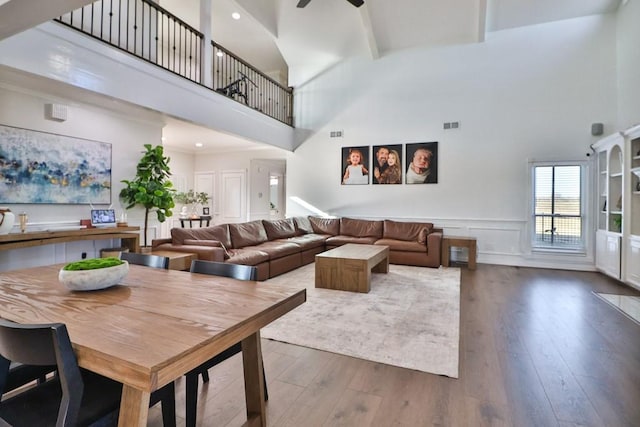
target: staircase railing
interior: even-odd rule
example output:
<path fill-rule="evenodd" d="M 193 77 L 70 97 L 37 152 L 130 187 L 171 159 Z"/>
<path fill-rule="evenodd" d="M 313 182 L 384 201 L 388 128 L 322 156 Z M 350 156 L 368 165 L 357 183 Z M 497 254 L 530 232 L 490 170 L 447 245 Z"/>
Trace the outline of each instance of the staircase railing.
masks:
<path fill-rule="evenodd" d="M 166 10 L 149 0 L 100 0 L 60 16 L 54 20 L 81 32 L 198 84 L 204 87 L 203 68 L 203 57 L 204 41 L 203 34 Z M 293 93 L 290 88 L 286 88 L 221 46 L 212 42 L 213 74 L 213 87 L 208 88 L 244 104 L 288 125 L 292 126 L 292 115 Z"/>

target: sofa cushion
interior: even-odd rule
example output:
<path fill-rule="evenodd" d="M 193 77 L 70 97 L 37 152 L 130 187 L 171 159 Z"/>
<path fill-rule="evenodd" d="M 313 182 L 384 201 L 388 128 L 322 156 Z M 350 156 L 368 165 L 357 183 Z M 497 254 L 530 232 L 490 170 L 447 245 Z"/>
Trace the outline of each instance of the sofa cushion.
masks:
<path fill-rule="evenodd" d="M 297 233 L 293 219 L 289 218 L 288 219 L 274 220 L 270 221 L 266 220 L 263 220 L 263 225 L 267 234 L 268 240 L 282 239 L 292 237 L 296 235 Z"/>
<path fill-rule="evenodd" d="M 174 228 L 171 229 L 172 243 L 180 245 L 184 243 L 185 240 L 216 240 L 222 243 L 223 246 L 227 248 L 231 246 L 231 242 L 228 224 L 223 224 L 210 227 L 198 228 L 194 229 Z"/>
<path fill-rule="evenodd" d="M 231 249 L 228 251 L 231 256 L 226 262 L 235 264 L 252 265 L 257 265 L 261 263 L 269 261 L 269 254 L 252 247 L 249 248 Z"/>
<path fill-rule="evenodd" d="M 189 239 L 185 239 L 183 243 L 185 245 L 197 245 L 204 246 L 217 247 L 221 247 L 223 246 L 221 242 L 217 240 L 205 240 Z"/>
<path fill-rule="evenodd" d="M 429 229 L 428 229 L 425 227 L 421 229 L 418 236 L 418 243 L 422 244 L 426 244 L 427 240 L 427 237 L 429 233 Z"/>
<path fill-rule="evenodd" d="M 237 249 L 249 246 L 255 246 L 268 240 L 265 229 L 261 220 L 249 221 L 251 222 L 229 224 L 229 229 L 233 248 Z"/>
<path fill-rule="evenodd" d="M 427 251 L 426 245 L 423 242 L 422 244 L 416 241 L 409 241 L 393 239 L 380 239 L 373 244 L 377 245 L 388 246 L 391 251 L 415 252 L 426 253 Z"/>
<path fill-rule="evenodd" d="M 310 221 L 308 217 L 304 217 L 300 216 L 299 217 L 295 217 L 293 218 L 296 229 L 298 235 L 309 234 L 314 233 L 314 231 Z"/>
<path fill-rule="evenodd" d="M 334 236 L 340 234 L 340 218 L 327 218 L 313 217 L 309 217 L 310 222 L 314 233 L 322 234 L 326 234 Z"/>
<path fill-rule="evenodd" d="M 433 223 L 403 222 L 389 220 L 384 220 L 383 233 L 383 239 L 390 239 L 421 242 L 422 244 L 426 243 L 426 237 L 431 231 L 433 227 Z"/>
<path fill-rule="evenodd" d="M 300 246 L 304 250 L 302 251 L 319 247 L 323 247 L 328 236 L 319 234 L 312 233 L 293 237 L 285 239 L 279 239 L 275 241 L 287 242 L 294 243 Z"/>
<path fill-rule="evenodd" d="M 170 231 L 173 244 L 180 245 L 184 244 L 184 240 L 189 239 L 194 239 L 194 237 L 191 229 L 176 228 L 172 228 Z"/>
<path fill-rule="evenodd" d="M 268 241 L 253 247 L 253 248 L 269 254 L 270 260 L 301 252 L 301 247 L 295 243 L 283 241 Z"/>
<path fill-rule="evenodd" d="M 328 237 L 326 241 L 327 246 L 340 246 L 344 244 L 350 243 L 361 244 L 374 244 L 378 239 L 375 237 L 360 237 L 350 236 L 339 235 L 335 236 Z"/>
<path fill-rule="evenodd" d="M 231 240 L 229 226 L 228 224 L 223 224 L 210 227 L 206 227 L 194 230 L 194 234 L 198 239 L 203 240 L 216 240 L 220 241 L 225 248 L 229 248 L 231 245 Z"/>
<path fill-rule="evenodd" d="M 383 234 L 383 221 L 374 221 L 357 219 L 347 218 L 340 218 L 340 235 L 359 237 L 370 237 L 381 238 Z"/>
<path fill-rule="evenodd" d="M 226 248 L 223 243 L 217 240 L 206 240 L 188 239 L 184 239 L 184 245 L 187 246 L 192 245 L 196 246 L 219 247 L 224 251 L 224 259 L 228 259 L 230 256 Z"/>

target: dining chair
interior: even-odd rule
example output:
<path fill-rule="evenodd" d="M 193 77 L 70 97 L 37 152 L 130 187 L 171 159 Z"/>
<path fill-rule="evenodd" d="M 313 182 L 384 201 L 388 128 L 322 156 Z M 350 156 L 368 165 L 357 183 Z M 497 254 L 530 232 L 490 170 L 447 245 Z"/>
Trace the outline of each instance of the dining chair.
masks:
<path fill-rule="evenodd" d="M 191 264 L 190 272 L 233 278 L 238 280 L 251 281 L 257 281 L 257 268 L 253 266 L 221 262 L 198 260 L 193 260 Z"/>
<path fill-rule="evenodd" d="M 240 342 L 238 342 L 186 374 L 186 427 L 193 427 L 196 425 L 197 411 L 198 387 L 198 378 L 201 374 L 204 383 L 209 381 L 208 369 L 237 354 L 242 352 L 242 347 Z M 190 272 L 233 278 L 239 280 L 257 280 L 257 268 L 253 266 L 241 265 L 228 263 L 199 260 L 193 260 L 191 265 Z M 265 373 L 263 364 L 263 376 L 265 400 L 268 400 L 268 393 Z"/>
<path fill-rule="evenodd" d="M 21 364 L 22 363 L 11 362 L 9 368 L 6 381 L 4 388 L 4 394 L 26 385 L 37 381 L 38 384 L 42 384 L 47 380 L 46 376 L 51 373 L 54 373 L 56 369 L 56 365 L 46 366 L 36 366 Z"/>
<path fill-rule="evenodd" d="M 98 422 L 102 424 L 111 424 L 117 420 L 122 392 L 122 384 L 92 372 L 79 368 L 70 340 L 66 326 L 62 323 L 22 325 L 0 318 L 0 396 L 4 393 L 8 384 L 9 368 L 12 361 L 31 366 L 56 366 L 58 374 L 53 378 L 16 394 L 0 402 L 0 425 L 23 426 L 54 426 L 59 427 L 86 426 Z M 165 426 L 176 427 L 174 382 L 151 394 L 150 405 L 162 402 L 163 422 Z"/>
<path fill-rule="evenodd" d="M 128 252 L 122 252 L 120 258 L 122 260 L 126 260 L 131 264 L 151 267 L 156 268 L 169 269 L 170 258 L 162 256 L 149 254 L 144 254 Z"/>

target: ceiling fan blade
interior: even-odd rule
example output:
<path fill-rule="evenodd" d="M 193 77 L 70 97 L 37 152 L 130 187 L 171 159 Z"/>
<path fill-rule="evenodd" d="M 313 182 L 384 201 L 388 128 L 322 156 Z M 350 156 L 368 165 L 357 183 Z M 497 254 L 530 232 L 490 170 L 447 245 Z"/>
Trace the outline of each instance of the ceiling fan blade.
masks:
<path fill-rule="evenodd" d="M 346 0 L 350 2 L 353 6 L 358 7 L 362 6 L 364 4 L 364 0 Z"/>
<path fill-rule="evenodd" d="M 303 8 L 312 0 L 300 0 L 297 5 L 298 8 Z"/>

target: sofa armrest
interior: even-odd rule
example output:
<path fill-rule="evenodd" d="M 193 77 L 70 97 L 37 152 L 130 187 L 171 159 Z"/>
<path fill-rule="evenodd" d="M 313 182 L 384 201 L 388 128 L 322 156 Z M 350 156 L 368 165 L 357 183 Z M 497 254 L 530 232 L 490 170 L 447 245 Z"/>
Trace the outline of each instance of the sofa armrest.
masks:
<path fill-rule="evenodd" d="M 197 255 L 199 260 L 224 262 L 225 258 L 224 248 L 218 247 L 191 245 L 177 245 L 165 243 L 157 247 L 158 250 L 162 250 L 185 253 L 193 253 Z"/>
<path fill-rule="evenodd" d="M 442 236 L 442 232 L 432 232 L 427 235 L 427 252 L 430 256 L 434 256 L 441 261 L 441 250 Z"/>
<path fill-rule="evenodd" d="M 152 242 L 152 248 L 154 248 L 162 244 L 169 243 L 169 244 L 172 243 L 172 238 L 162 238 L 158 239 L 153 239 Z"/>

